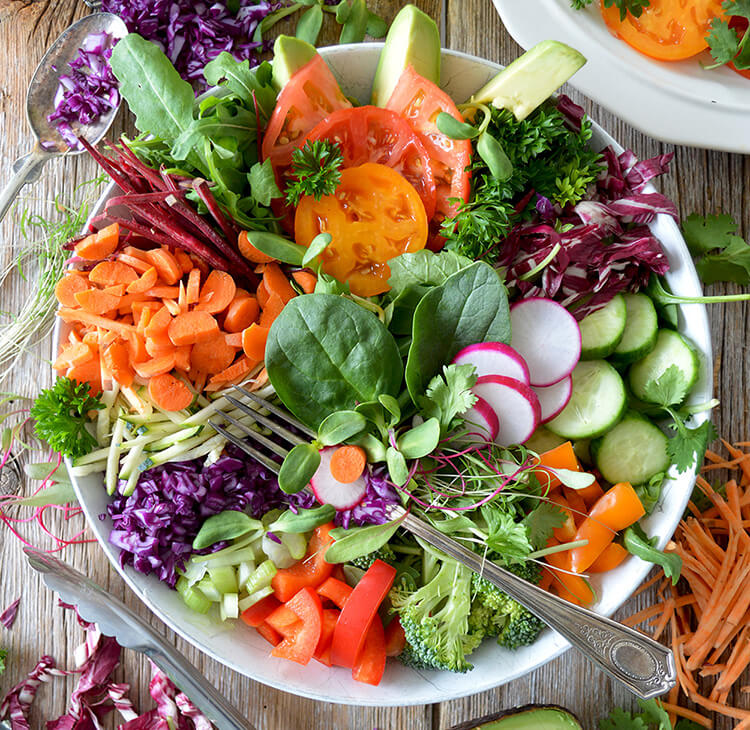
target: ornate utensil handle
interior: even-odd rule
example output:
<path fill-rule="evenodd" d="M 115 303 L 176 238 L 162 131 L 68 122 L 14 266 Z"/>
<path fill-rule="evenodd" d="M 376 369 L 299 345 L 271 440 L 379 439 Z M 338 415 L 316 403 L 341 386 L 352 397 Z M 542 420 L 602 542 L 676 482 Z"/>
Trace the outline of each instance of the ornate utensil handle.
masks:
<path fill-rule="evenodd" d="M 476 554 L 409 513 L 402 522 L 403 527 L 484 577 L 521 604 L 559 633 L 615 680 L 619 681 L 641 698 L 648 699 L 666 692 L 676 683 L 676 671 L 672 651 L 637 631 L 586 609 L 572 604 L 524 580 Z"/>
<path fill-rule="evenodd" d="M 43 150 L 37 144 L 32 151 L 15 161 L 13 168 L 13 173 L 0 192 L 0 220 L 2 220 L 23 186 L 38 179 L 44 164 L 53 155 Z"/>

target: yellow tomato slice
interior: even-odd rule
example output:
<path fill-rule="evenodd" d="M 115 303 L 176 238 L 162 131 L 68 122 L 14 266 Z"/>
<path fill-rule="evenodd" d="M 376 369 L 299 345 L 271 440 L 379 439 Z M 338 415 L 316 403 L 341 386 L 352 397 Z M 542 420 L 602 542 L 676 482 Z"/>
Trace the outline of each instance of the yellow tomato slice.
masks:
<path fill-rule="evenodd" d="M 328 232 L 332 237 L 332 242 L 321 255 L 323 271 L 338 280 L 348 282 L 352 293 L 362 296 L 371 296 L 388 291 L 389 260 L 398 255 L 423 249 L 427 242 L 428 222 L 423 203 L 415 188 L 400 174 L 391 168 L 375 163 L 367 163 L 360 166 L 344 169 L 336 192 L 317 201 L 311 196 L 305 196 L 296 209 L 295 222 L 295 237 L 298 244 L 307 247 L 319 233 Z"/>

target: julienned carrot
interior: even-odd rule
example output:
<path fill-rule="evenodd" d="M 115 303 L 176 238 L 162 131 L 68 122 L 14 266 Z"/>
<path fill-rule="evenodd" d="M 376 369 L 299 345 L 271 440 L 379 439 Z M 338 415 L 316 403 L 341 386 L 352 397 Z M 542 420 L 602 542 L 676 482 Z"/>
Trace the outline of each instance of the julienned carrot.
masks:
<path fill-rule="evenodd" d="M 78 306 L 75 295 L 88 289 L 89 287 L 86 277 L 78 273 L 71 272 L 64 275 L 58 282 L 55 288 L 55 295 L 60 304 L 66 307 L 74 307 Z"/>
<path fill-rule="evenodd" d="M 124 337 L 135 330 L 134 326 L 89 313 L 82 310 L 76 310 L 69 308 L 62 308 L 57 311 L 57 316 L 67 322 L 78 322 L 96 327 L 100 327 L 106 330 L 112 330 L 117 331 Z"/>
<path fill-rule="evenodd" d="M 180 380 L 169 374 L 165 373 L 151 377 L 148 387 L 149 396 L 156 405 L 166 411 L 179 411 L 188 407 L 192 402 L 193 398 L 193 394 L 186 384 Z"/>
<path fill-rule="evenodd" d="M 206 311 L 194 310 L 174 317 L 168 327 L 169 338 L 174 345 L 191 345 L 212 339 L 219 334 L 219 327 L 215 318 Z"/>
<path fill-rule="evenodd" d="M 260 361 L 264 359 L 266 345 L 269 329 L 256 324 L 253 324 L 242 332 L 242 344 L 243 350 L 246 356 L 255 361 Z"/>
<path fill-rule="evenodd" d="M 183 275 L 189 273 L 194 267 L 193 261 L 188 253 L 180 249 L 175 249 L 173 253 L 174 256 L 180 266 Z"/>
<path fill-rule="evenodd" d="M 224 330 L 231 333 L 236 333 L 241 332 L 252 324 L 257 320 L 260 311 L 257 299 L 247 296 L 245 297 L 235 298 L 226 310 L 223 326 Z"/>
<path fill-rule="evenodd" d="M 203 310 L 213 314 L 222 312 L 233 301 L 236 291 L 236 286 L 231 276 L 225 272 L 215 270 L 210 272 L 200 292 L 200 298 L 196 306 L 196 310 Z"/>
<path fill-rule="evenodd" d="M 365 468 L 367 459 L 365 451 L 360 446 L 352 445 L 345 445 L 337 448 L 331 457 L 330 464 L 331 476 L 336 480 L 342 483 L 348 484 L 357 480 L 362 474 Z"/>
<path fill-rule="evenodd" d="M 317 277 L 311 272 L 304 270 L 301 270 L 293 272 L 292 277 L 305 294 L 309 294 L 314 292 L 317 282 Z"/>
<path fill-rule="evenodd" d="M 103 287 L 111 286 L 117 284 L 123 284 L 126 286 L 138 279 L 138 274 L 133 268 L 124 263 L 117 261 L 102 261 L 93 268 L 89 273 L 89 281 Z"/>
<path fill-rule="evenodd" d="M 223 336 L 225 343 L 230 347 L 235 349 L 235 351 L 242 349 L 242 331 L 237 333 L 224 333 Z"/>
<path fill-rule="evenodd" d="M 89 260 L 99 260 L 104 259 L 111 255 L 117 248 L 119 241 L 119 225 L 114 223 L 93 234 L 88 236 L 77 243 L 74 248 L 75 254 L 81 258 Z"/>
<path fill-rule="evenodd" d="M 179 286 L 174 286 L 158 285 L 151 288 L 145 292 L 147 295 L 155 299 L 176 299 L 179 295 Z"/>
<path fill-rule="evenodd" d="M 210 378 L 209 383 L 206 390 L 213 391 L 230 384 L 238 382 L 250 374 L 254 368 L 258 365 L 258 362 L 253 361 L 243 355 L 242 357 L 229 367 Z"/>
<path fill-rule="evenodd" d="M 188 305 L 196 304 L 199 300 L 200 292 L 200 285 L 201 273 L 199 269 L 195 268 L 189 271 L 186 295 Z"/>

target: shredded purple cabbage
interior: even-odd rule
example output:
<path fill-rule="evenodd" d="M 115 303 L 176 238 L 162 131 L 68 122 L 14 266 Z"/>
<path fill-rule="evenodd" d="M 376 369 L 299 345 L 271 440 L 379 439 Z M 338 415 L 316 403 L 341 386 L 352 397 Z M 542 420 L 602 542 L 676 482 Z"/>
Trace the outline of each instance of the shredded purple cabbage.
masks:
<path fill-rule="evenodd" d="M 16 619 L 21 599 L 20 596 L 8 606 L 0 615 L 0 623 L 7 629 L 11 629 Z"/>
<path fill-rule="evenodd" d="M 364 473 L 368 483 L 366 492 L 362 501 L 351 509 L 338 511 L 334 518 L 335 524 L 347 529 L 351 526 L 362 526 L 368 524 L 383 524 L 389 520 L 388 513 L 388 507 L 400 502 L 398 495 L 388 479 L 386 470 L 382 467 L 377 467 L 371 470 L 369 469 Z"/>
<path fill-rule="evenodd" d="M 235 14 L 229 10 L 226 2 L 196 2 L 192 0 L 104 0 L 102 10 L 117 14 L 122 18 L 130 32 L 135 32 L 158 45 L 170 59 L 182 77 L 198 87 L 204 86 L 203 67 L 223 51 L 229 52 L 238 60 L 249 60 L 252 67 L 259 63 L 258 52 L 267 49 L 267 44 L 253 40 L 258 24 L 271 13 L 289 3 L 266 0 L 238 0 L 239 9 Z"/>
<path fill-rule="evenodd" d="M 621 291 L 635 291 L 646 285 L 652 272 L 661 275 L 669 271 L 669 263 L 661 245 L 646 225 L 662 213 L 678 219 L 677 210 L 673 202 L 660 193 L 644 193 L 643 189 L 650 180 L 668 171 L 673 154 L 665 154 L 640 162 L 629 149 L 618 156 L 610 146 L 602 152 L 606 166 L 597 182 L 593 198 L 562 209 L 537 194 L 533 218 L 516 226 L 505 241 L 499 265 L 507 268 L 506 278 L 508 285 L 517 287 L 523 297 L 540 296 L 551 298 L 571 309 L 578 320 L 603 306 Z M 558 108 L 565 113 L 571 125 L 579 124 L 584 111 L 567 98 L 561 96 Z M 524 281 L 522 277 L 546 261 L 550 256 L 550 260 L 537 280 Z"/>
<path fill-rule="evenodd" d="M 224 456 L 212 465 L 204 467 L 201 460 L 168 463 L 143 472 L 131 496 L 117 496 L 106 510 L 114 522 L 109 541 L 121 549 L 120 560 L 122 565 L 132 565 L 139 573 L 153 574 L 173 588 L 176 584 L 177 574 L 193 551 L 192 543 L 206 517 L 228 510 L 244 510 L 256 519 L 272 509 L 293 505 L 297 508 L 310 506 L 314 500 L 310 494 L 287 495 L 280 490 L 275 474 L 260 464 L 243 456 L 236 447 L 229 445 Z"/>
<path fill-rule="evenodd" d="M 72 150 L 80 147 L 72 126 L 73 122 L 83 125 L 93 124 L 103 115 L 118 106 L 120 99 L 117 80 L 114 76 L 108 61 L 116 41 L 112 35 L 104 31 L 88 35 L 74 59 L 69 62 L 69 71 L 58 78 L 59 84 L 55 99 L 54 111 L 46 119 L 55 126 L 62 138 Z"/>

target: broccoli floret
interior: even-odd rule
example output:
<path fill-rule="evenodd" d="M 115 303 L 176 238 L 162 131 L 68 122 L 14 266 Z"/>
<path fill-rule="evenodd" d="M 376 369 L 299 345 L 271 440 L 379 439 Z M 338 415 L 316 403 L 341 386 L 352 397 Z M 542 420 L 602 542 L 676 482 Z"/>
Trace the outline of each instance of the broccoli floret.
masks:
<path fill-rule="evenodd" d="M 397 559 L 394 552 L 390 546 L 387 544 L 377 550 L 349 561 L 350 564 L 363 570 L 368 570 L 377 559 L 379 559 L 390 564 L 396 563 Z"/>
<path fill-rule="evenodd" d="M 404 663 L 415 668 L 466 672 L 473 666 L 464 658 L 481 643 L 482 635 L 470 632 L 468 620 L 471 608 L 471 571 L 453 560 L 441 561 L 437 573 L 423 586 L 412 592 L 406 589 L 403 584 L 393 588 L 390 593 L 393 608 L 398 614 L 406 636 L 407 648 L 398 658 Z"/>
<path fill-rule="evenodd" d="M 512 611 L 508 614 L 506 623 L 498 637 L 498 642 L 501 646 L 513 650 L 530 644 L 534 642 L 545 625 L 542 621 L 517 602 L 513 601 L 514 605 Z"/>

